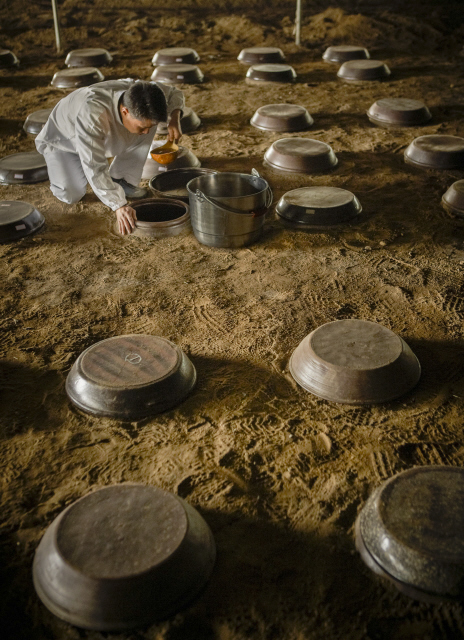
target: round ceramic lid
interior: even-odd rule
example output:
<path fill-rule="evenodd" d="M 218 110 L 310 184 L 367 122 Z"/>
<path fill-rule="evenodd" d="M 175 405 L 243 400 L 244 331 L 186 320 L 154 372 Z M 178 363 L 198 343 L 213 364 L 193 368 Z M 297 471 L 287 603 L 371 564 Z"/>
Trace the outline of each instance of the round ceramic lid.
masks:
<path fill-rule="evenodd" d="M 343 79 L 360 80 L 374 80 L 384 78 L 390 75 L 390 71 L 387 65 L 383 61 L 366 59 L 361 59 L 357 60 L 350 60 L 342 64 L 337 74 L 337 76 Z"/>
<path fill-rule="evenodd" d="M 268 74 L 285 73 L 295 73 L 292 67 L 288 65 L 268 63 L 269 64 L 260 64 L 251 66 L 247 74 L 247 75 L 253 70 L 259 72 Z"/>
<path fill-rule="evenodd" d="M 0 201 L 0 226 L 7 225 L 21 221 L 28 216 L 35 210 L 34 206 L 28 203 L 20 201 Z"/>
<path fill-rule="evenodd" d="M 398 359 L 404 349 L 400 337 L 386 327 L 373 322 L 355 319 L 348 319 L 328 323 L 315 330 L 310 337 L 310 347 L 316 357 L 331 366 L 357 370 L 369 370 L 384 367 Z"/>
<path fill-rule="evenodd" d="M 27 118 L 28 121 L 43 125 L 45 124 L 49 116 L 53 109 L 54 108 L 48 108 L 46 109 L 42 109 L 34 112 L 28 115 Z"/>
<path fill-rule="evenodd" d="M 36 151 L 32 151 L 30 152 L 22 152 L 4 157 L 0 159 L 0 171 L 11 171 L 26 172 L 29 170 L 38 169 L 46 167 L 45 157 Z"/>
<path fill-rule="evenodd" d="M 76 78 L 74 77 L 84 77 L 95 74 L 94 73 L 99 70 L 93 67 L 80 67 L 76 68 L 73 68 L 61 70 L 56 73 L 55 76 Z"/>
<path fill-rule="evenodd" d="M 464 138 L 448 135 L 427 135 L 419 137 L 414 140 L 414 146 L 430 153 L 460 153 L 458 154 L 464 153 Z"/>
<path fill-rule="evenodd" d="M 183 74 L 190 73 L 199 68 L 195 65 L 187 64 L 171 64 L 169 65 L 162 65 L 158 72 L 161 73 Z"/>
<path fill-rule="evenodd" d="M 109 56 L 108 50 L 101 48 L 83 48 L 81 49 L 77 49 L 69 52 L 68 57 L 91 58 L 102 56 L 102 57 Z"/>
<path fill-rule="evenodd" d="M 181 359 L 180 351 L 166 339 L 157 336 L 137 335 L 128 335 L 106 339 L 90 347 L 82 354 L 80 366 L 83 374 L 94 383 L 105 388 L 123 389 L 149 385 L 159 382 L 174 372 L 179 366 Z"/>
<path fill-rule="evenodd" d="M 275 54 L 279 54 L 282 53 L 280 48 L 272 47 L 252 47 L 250 48 L 246 48 L 242 50 L 242 53 L 247 53 L 259 55 Z"/>
<path fill-rule="evenodd" d="M 352 193 L 344 189 L 333 187 L 304 187 L 287 192 L 284 196 L 286 203 L 307 209 L 330 209 L 344 206 L 353 202 L 354 198 Z"/>
<path fill-rule="evenodd" d="M 376 100 L 376 104 L 383 109 L 390 111 L 399 112 L 414 112 L 423 109 L 425 105 L 421 102 L 417 100 L 404 98 L 385 98 L 377 101 Z"/>
<path fill-rule="evenodd" d="M 329 47 L 329 48 L 331 52 L 343 54 L 346 53 L 361 52 L 365 52 L 366 50 L 364 47 L 352 45 L 337 45 Z"/>
<path fill-rule="evenodd" d="M 158 50 L 155 55 L 163 56 L 167 56 L 173 58 L 183 58 L 191 55 L 196 53 L 194 49 L 185 47 L 175 47 L 171 48 L 166 48 Z"/>
<path fill-rule="evenodd" d="M 380 491 L 376 501 L 379 516 L 386 533 L 404 547 L 442 562 L 464 563 L 464 469 L 440 466 L 414 468 L 398 475 L 388 481 Z"/>
<path fill-rule="evenodd" d="M 64 560 L 82 574 L 91 578 L 102 579 L 130 578 L 152 569 L 165 561 L 179 548 L 187 533 L 188 521 L 183 505 L 175 496 L 154 487 L 139 485 L 119 485 L 101 489 L 80 499 L 65 511 L 59 525 L 56 536 L 57 550 Z"/>
<path fill-rule="evenodd" d="M 382 69 L 385 65 L 383 61 L 367 59 L 362 59 L 360 60 L 351 60 L 344 63 L 343 68 L 353 70 L 378 69 Z"/>
<path fill-rule="evenodd" d="M 63 70 L 60 70 L 54 74 L 51 85 L 66 88 L 70 88 L 77 85 L 81 82 L 91 84 L 102 81 L 104 80 L 104 76 L 99 69 L 92 67 L 74 67 Z"/>
<path fill-rule="evenodd" d="M 303 158 L 308 157 L 326 156 L 331 151 L 331 147 L 327 144 L 321 141 L 312 139 L 293 137 L 295 138 L 284 138 L 274 142 L 272 146 L 275 151 L 282 156 L 299 157 Z"/>
<path fill-rule="evenodd" d="M 289 120 L 294 118 L 298 118 L 305 115 L 307 111 L 304 107 L 298 105 L 281 103 L 283 104 L 276 104 L 266 105 L 259 108 L 258 112 L 261 116 L 273 118 L 277 118 L 285 120 Z"/>

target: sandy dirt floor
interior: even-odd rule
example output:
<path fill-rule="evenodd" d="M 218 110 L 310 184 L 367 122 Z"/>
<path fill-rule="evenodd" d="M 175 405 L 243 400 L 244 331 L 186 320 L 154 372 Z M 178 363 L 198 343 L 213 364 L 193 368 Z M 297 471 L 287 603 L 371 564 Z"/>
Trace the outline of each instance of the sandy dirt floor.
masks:
<path fill-rule="evenodd" d="M 443 193 L 464 171 L 423 171 L 404 164 L 403 151 L 416 136 L 437 133 L 464 136 L 464 35 L 459 4 L 380 2 L 305 2 L 301 48 L 293 44 L 294 3 L 184 2 L 160 10 L 159 3 L 66 0 L 60 4 L 65 52 L 78 47 L 103 46 L 115 56 L 105 76 L 150 78 L 154 51 L 165 46 L 193 46 L 200 54 L 205 83 L 183 87 L 188 105 L 202 118 L 202 128 L 182 140 L 208 168 L 246 172 L 258 168 L 274 190 L 274 205 L 288 189 L 314 185 L 339 186 L 355 193 L 364 211 L 356 222 L 334 229 L 307 231 L 285 228 L 271 209 L 261 241 L 243 249 L 214 249 L 199 244 L 193 235 L 158 240 L 119 236 L 114 229 L 114 216 L 90 191 L 80 204 L 65 206 L 52 197 L 48 184 L 1 186 L 1 199 L 32 202 L 47 219 L 43 231 L 13 244 L 1 245 L 1 462 L 1 638 L 37 640 L 113 638 L 119 640 L 404 640 L 464 638 L 464 610 L 457 604 L 427 605 L 406 598 L 367 569 L 355 552 L 353 527 L 358 512 L 374 488 L 395 473 L 415 465 L 464 463 L 462 412 L 464 404 L 464 221 L 450 217 L 439 204 Z M 64 507 L 95 488 L 128 481 L 149 483 L 177 493 L 199 509 L 211 527 L 217 543 L 218 560 L 210 585 L 195 605 L 172 619 L 136 633 L 109 635 L 79 630 L 53 617 L 38 600 L 31 581 L 31 558 L 46 528 Z M 80 414 L 67 400 L 64 384 L 71 365 L 85 348 L 104 338 L 129 333 L 157 334 L 173 340 L 189 355 L 198 372 L 198 387 L 180 407 L 143 422 L 125 423 Z M 389 405 L 352 407 L 323 401 L 297 387 L 289 373 L 287 361 L 302 338 L 321 324 L 346 317 L 368 319 L 386 325 L 407 341 L 422 363 L 423 375 L 415 391 Z M 27 114 L 55 104 L 66 92 L 49 86 L 53 73 L 64 66 L 64 54 L 56 55 L 50 4 L 44 1 L 2 6 L 1 46 L 14 50 L 21 60 L 20 69 L 0 71 L 0 155 L 34 149 L 34 141 L 21 130 Z M 313 116 L 314 126 L 302 135 L 329 143 L 340 161 L 331 175 L 280 174 L 262 166 L 265 149 L 282 135 L 255 130 L 248 122 L 257 107 L 279 101 L 304 105 Z M 321 61 L 328 44 L 362 44 L 391 67 L 391 81 L 347 85 L 336 79 L 337 67 Z M 281 46 L 298 75 L 295 85 L 250 86 L 244 82 L 246 70 L 235 58 L 244 46 Z M 380 97 L 406 97 L 424 101 L 434 118 L 422 128 L 384 129 L 371 125 L 364 112 Z"/>

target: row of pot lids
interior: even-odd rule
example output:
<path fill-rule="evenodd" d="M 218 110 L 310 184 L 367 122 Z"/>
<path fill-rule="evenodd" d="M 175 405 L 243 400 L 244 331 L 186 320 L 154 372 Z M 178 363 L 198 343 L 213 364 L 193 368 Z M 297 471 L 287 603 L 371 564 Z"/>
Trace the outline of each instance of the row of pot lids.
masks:
<path fill-rule="evenodd" d="M 54 615 L 76 626 L 98 631 L 121 631 L 145 626 L 175 615 L 198 597 L 210 578 L 215 564 L 216 548 L 213 535 L 205 519 L 189 504 L 175 494 L 150 485 L 125 483 L 105 487 L 87 494 L 64 509 L 48 527 L 35 552 L 32 571 L 35 590 L 43 603 Z M 372 571 L 387 579 L 408 596 L 425 602 L 460 601 L 464 600 L 464 472 L 462 468 L 432 465 L 408 469 L 388 479 L 371 494 L 360 512 L 355 525 L 355 545 L 362 559 Z"/>

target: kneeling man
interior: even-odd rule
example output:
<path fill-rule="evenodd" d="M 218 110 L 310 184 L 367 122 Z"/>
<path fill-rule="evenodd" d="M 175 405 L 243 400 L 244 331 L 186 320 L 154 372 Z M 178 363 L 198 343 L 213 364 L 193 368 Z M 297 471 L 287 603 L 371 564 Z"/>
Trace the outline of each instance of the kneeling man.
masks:
<path fill-rule="evenodd" d="M 159 83 L 148 82 L 126 79 L 102 82 L 76 90 L 58 102 L 44 127 L 36 139 L 36 147 L 46 160 L 52 193 L 60 200 L 70 204 L 78 202 L 85 194 L 88 182 L 101 201 L 116 213 L 119 233 L 130 234 L 135 225 L 136 211 L 127 204 L 127 198 L 141 198 L 148 193 L 138 186 L 158 122 L 168 122 L 168 139 L 177 142 L 181 137 L 180 119 L 184 105 L 184 98 L 181 90 Z M 114 158 L 110 168 L 107 161 L 110 157 Z"/>

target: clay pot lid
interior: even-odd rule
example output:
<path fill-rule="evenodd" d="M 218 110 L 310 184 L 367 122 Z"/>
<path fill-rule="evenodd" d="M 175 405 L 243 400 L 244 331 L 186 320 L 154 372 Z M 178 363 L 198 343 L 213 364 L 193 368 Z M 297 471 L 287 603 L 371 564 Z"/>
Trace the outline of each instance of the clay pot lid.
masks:
<path fill-rule="evenodd" d="M 359 530 L 366 548 L 380 567 L 397 580 L 429 593 L 455 597 L 464 597 L 464 510 L 462 506 L 464 499 L 464 468 L 433 466 L 411 468 L 388 480 L 370 496 L 359 516 Z"/>
<path fill-rule="evenodd" d="M 329 46 L 325 51 L 322 57 L 324 61 L 331 62 L 342 63 L 349 60 L 360 59 L 369 59 L 370 55 L 367 49 L 361 46 L 345 45 L 339 45 L 335 46 Z"/>
<path fill-rule="evenodd" d="M 53 109 L 54 108 L 49 108 L 36 111 L 28 115 L 24 123 L 23 128 L 26 133 L 33 135 L 37 135 L 41 131 Z"/>
<path fill-rule="evenodd" d="M 283 195 L 276 207 L 276 211 L 280 217 L 292 223 L 300 225 L 327 225 L 338 224 L 350 220 L 362 211 L 361 203 L 352 193 L 344 189 L 333 187 L 304 187 L 290 191 Z"/>
<path fill-rule="evenodd" d="M 104 81 L 104 76 L 100 70 L 94 67 L 75 67 L 56 72 L 53 77 L 50 85 L 60 88 L 75 88 L 92 85 L 92 84 Z"/>
<path fill-rule="evenodd" d="M 404 158 L 407 163 L 423 168 L 444 170 L 451 169 L 464 169 L 464 138 L 450 135 L 439 135 L 433 134 L 418 137 L 414 139 L 404 152 Z"/>
<path fill-rule="evenodd" d="M 257 64 L 259 65 L 254 65 L 249 68 L 246 75 L 246 80 L 251 83 L 274 82 L 287 83 L 292 82 L 296 79 L 297 75 L 292 66 L 281 64 Z"/>
<path fill-rule="evenodd" d="M 156 336 L 135 334 L 114 337 L 98 342 L 87 349 L 78 357 L 66 379 L 66 391 L 71 401 L 83 411 L 97 415 L 104 415 L 123 420 L 134 420 L 160 413 L 178 404 L 189 394 L 196 382 L 195 368 L 185 354 L 175 344 L 164 338 Z"/>
<path fill-rule="evenodd" d="M 19 60 L 13 52 L 9 50 L 5 49 L 0 49 L 0 68 L 5 68 L 17 66 L 19 65 Z"/>
<path fill-rule="evenodd" d="M 151 76 L 151 81 L 159 81 L 174 84 L 194 84 L 203 82 L 204 78 L 204 75 L 198 66 L 189 64 L 169 64 L 156 67 Z"/>
<path fill-rule="evenodd" d="M 338 161 L 331 147 L 327 144 L 317 140 L 306 138 L 295 137 L 293 138 L 283 138 L 273 143 L 266 152 L 264 158 L 266 164 L 275 169 L 291 172 L 310 173 L 321 173 L 329 171 L 336 166 Z"/>
<path fill-rule="evenodd" d="M 341 79 L 347 82 L 359 82 L 383 80 L 389 77 L 391 72 L 385 62 L 377 60 L 365 59 L 363 60 L 351 60 L 343 63 L 338 71 L 337 76 Z"/>
<path fill-rule="evenodd" d="M 242 64 L 249 65 L 264 63 L 280 63 L 285 61 L 285 57 L 283 52 L 280 48 L 272 47 L 252 47 L 250 48 L 246 48 L 241 51 L 237 58 Z"/>
<path fill-rule="evenodd" d="M 261 130 L 278 131 L 297 131 L 307 129 L 315 123 L 311 116 L 305 108 L 301 106 L 292 104 L 272 104 L 260 107 L 255 113 L 250 121 L 251 125 Z"/>
<path fill-rule="evenodd" d="M 135 628 L 174 615 L 199 594 L 211 574 L 215 558 L 214 540 L 207 524 L 196 510 L 175 495 L 155 487 L 138 484 L 122 484 L 102 488 L 79 499 L 62 512 L 49 526 L 36 551 L 33 566 L 34 585 L 38 595 L 48 609 L 63 620 L 80 627 L 102 631 L 113 631 Z"/>
<path fill-rule="evenodd" d="M 183 112 L 183 114 L 180 120 L 181 128 L 183 133 L 186 134 L 190 133 L 198 129 L 201 125 L 201 120 L 192 108 L 185 106 Z M 168 132 L 167 123 L 159 123 L 157 128 L 156 133 L 160 135 L 167 135 Z"/>
<path fill-rule="evenodd" d="M 460 217 L 464 217 L 464 180 L 460 180 L 453 183 L 444 194 L 442 198 L 442 203 L 446 210 Z"/>
<path fill-rule="evenodd" d="M 34 183 L 44 181 L 48 179 L 48 175 L 47 166 L 44 157 L 35 150 L 30 152 L 22 152 L 6 156 L 0 159 L 0 184 Z"/>
<path fill-rule="evenodd" d="M 421 102 L 417 100 L 402 98 L 385 98 L 377 101 L 370 107 L 367 113 L 370 121 L 377 125 L 386 127 L 403 126 L 419 126 L 429 121 L 432 117 L 428 108 Z"/>
<path fill-rule="evenodd" d="M 292 355 L 290 361 L 290 371 L 293 377 L 300 386 L 317 396 L 331 401 L 350 404 L 365 404 L 380 403 L 392 400 L 404 394 L 415 386 L 420 376 L 420 365 L 416 357 L 405 342 L 391 330 L 374 322 L 355 319 L 348 319 L 330 322 L 321 326 L 303 339 Z"/>
<path fill-rule="evenodd" d="M 45 220 L 42 214 L 30 203 L 19 201 L 0 201 L 0 242 L 8 242 L 17 240 L 39 230 L 43 225 Z"/>
<path fill-rule="evenodd" d="M 194 178 L 207 174 L 214 174 L 218 172 L 210 169 L 191 167 L 183 168 L 173 169 L 155 176 L 150 181 L 149 186 L 155 193 L 160 194 L 165 198 L 179 199 L 187 203 L 189 202 L 187 183 Z"/>
<path fill-rule="evenodd" d="M 100 48 L 83 48 L 70 51 L 65 60 L 65 64 L 69 67 L 98 67 L 107 65 L 112 62 L 112 56 L 106 49 Z"/>
<path fill-rule="evenodd" d="M 200 61 L 200 57 L 194 49 L 185 47 L 173 47 L 171 48 L 166 48 L 158 50 L 154 55 L 152 62 L 153 65 L 169 65 L 179 63 L 194 65 Z"/>

